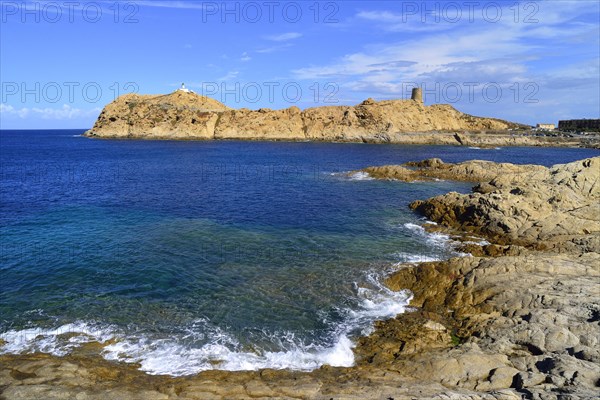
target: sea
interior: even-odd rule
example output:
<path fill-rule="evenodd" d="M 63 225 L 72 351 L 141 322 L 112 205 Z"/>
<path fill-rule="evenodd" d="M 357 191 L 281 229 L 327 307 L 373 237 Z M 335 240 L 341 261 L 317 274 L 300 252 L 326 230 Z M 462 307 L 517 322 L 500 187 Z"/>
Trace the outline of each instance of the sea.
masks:
<path fill-rule="evenodd" d="M 104 359 L 135 364 L 148 374 L 182 376 L 212 369 L 229 370 L 286 369 L 310 371 L 323 365 L 352 366 L 355 339 L 372 331 L 374 322 L 406 311 L 412 294 L 408 291 L 392 292 L 382 282 L 403 263 L 439 260 L 462 255 L 450 236 L 427 233 L 422 226 L 428 222 L 408 208 L 409 202 L 453 191 L 469 193 L 471 184 L 448 181 L 416 182 L 379 181 L 353 171 L 369 166 L 401 163 L 435 157 L 450 163 L 473 159 L 551 165 L 599 155 L 597 150 L 586 149 L 513 147 L 485 149 L 451 146 L 416 146 L 377 144 L 199 141 L 106 140 L 82 138 L 83 130 L 0 131 L 0 354 L 47 353 L 62 357 L 91 342 Z"/>

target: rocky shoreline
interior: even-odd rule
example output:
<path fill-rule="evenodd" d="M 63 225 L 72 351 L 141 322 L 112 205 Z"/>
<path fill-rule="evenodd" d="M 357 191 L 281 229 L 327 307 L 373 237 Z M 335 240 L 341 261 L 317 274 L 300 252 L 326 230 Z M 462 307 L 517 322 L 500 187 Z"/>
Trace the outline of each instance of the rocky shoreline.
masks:
<path fill-rule="evenodd" d="M 450 165 L 436 159 L 400 166 L 373 167 L 363 170 L 376 178 L 405 180 L 454 179 L 478 183 L 471 194 L 451 193 L 411 204 L 412 208 L 436 223 L 430 227 L 464 237 L 463 248 L 475 255 L 438 262 L 404 265 L 386 281 L 393 290 L 410 289 L 414 295 L 411 305 L 414 310 L 377 324 L 374 333 L 359 340 L 355 348 L 356 366 L 349 368 L 324 367 L 309 373 L 274 370 L 243 372 L 208 371 L 192 377 L 173 378 L 147 375 L 130 365 L 115 364 L 99 358 L 97 344 L 84 345 L 68 356 L 59 358 L 41 354 L 0 356 L 0 397 L 4 399 L 59 398 L 97 399 L 363 399 L 461 398 L 517 399 L 596 398 L 600 382 L 600 156 L 550 168 L 474 161 Z M 469 239 L 470 234 L 486 238 L 489 244 L 474 244 Z"/>

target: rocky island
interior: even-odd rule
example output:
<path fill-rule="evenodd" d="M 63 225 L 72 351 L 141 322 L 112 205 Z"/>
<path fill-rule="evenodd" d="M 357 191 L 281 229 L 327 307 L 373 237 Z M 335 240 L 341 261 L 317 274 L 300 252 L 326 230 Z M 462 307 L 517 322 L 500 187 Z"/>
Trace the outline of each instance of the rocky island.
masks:
<path fill-rule="evenodd" d="M 549 168 L 533 165 L 498 164 L 481 160 L 449 165 L 435 158 L 403 165 L 368 168 L 363 171 L 379 179 L 404 180 L 453 179 L 478 183 L 470 194 L 451 193 L 411 203 L 412 208 L 437 224 L 427 223 L 427 229 L 444 231 L 462 242 L 462 250 L 473 255 L 440 262 L 402 264 L 386 281 L 391 289 L 409 289 L 414 295 L 411 311 L 378 323 L 370 336 L 359 339 L 355 349 L 356 365 L 348 368 L 323 367 L 310 373 L 278 370 L 240 372 L 208 371 L 189 377 L 148 376 L 131 365 L 110 363 L 97 354 L 100 344 L 88 344 L 61 358 L 43 354 L 1 356 L 0 391 L 2 398 L 13 399 L 43 398 L 128 399 L 409 399 L 417 398 L 548 399 L 562 398 L 583 399 L 597 398 L 600 383 L 600 156 Z"/>
<path fill-rule="evenodd" d="M 313 141 L 424 144 L 483 146 L 578 145 L 579 141 L 566 138 L 553 138 L 516 134 L 517 130 L 527 129 L 525 125 L 492 118 L 477 117 L 460 112 L 448 104 L 424 105 L 418 92 L 409 100 L 395 100 L 375 101 L 370 98 L 355 106 L 329 106 L 310 108 L 303 110 L 295 106 L 280 110 L 262 108 L 258 110 L 233 109 L 213 99 L 188 91 L 178 90 L 168 95 L 148 95 L 126 94 L 106 106 L 99 116 L 93 128 L 84 134 L 89 137 L 130 139 L 217 140 L 256 140 Z"/>

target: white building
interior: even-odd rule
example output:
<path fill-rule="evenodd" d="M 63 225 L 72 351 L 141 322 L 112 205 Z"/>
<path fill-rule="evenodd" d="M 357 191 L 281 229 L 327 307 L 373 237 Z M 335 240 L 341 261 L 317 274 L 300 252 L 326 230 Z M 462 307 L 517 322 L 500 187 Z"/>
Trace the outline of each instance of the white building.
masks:
<path fill-rule="evenodd" d="M 539 123 L 536 125 L 536 129 L 541 130 L 554 130 L 555 128 L 555 124 Z"/>
<path fill-rule="evenodd" d="M 181 88 L 177 89 L 177 92 L 191 93 L 195 93 L 191 90 L 186 88 L 184 83 L 182 83 Z"/>

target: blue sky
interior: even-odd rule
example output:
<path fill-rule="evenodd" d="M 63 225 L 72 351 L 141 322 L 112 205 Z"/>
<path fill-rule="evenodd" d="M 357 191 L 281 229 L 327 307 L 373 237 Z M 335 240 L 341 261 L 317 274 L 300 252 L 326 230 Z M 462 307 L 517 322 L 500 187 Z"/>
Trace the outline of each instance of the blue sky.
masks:
<path fill-rule="evenodd" d="M 600 10 L 598 1 L 355 1 L 151 1 L 1 1 L 0 51 L 0 129 L 90 128 L 103 106 L 122 93 L 162 94 L 173 91 L 184 81 L 189 88 L 237 108 L 283 108 L 295 105 L 302 108 L 326 105 L 356 104 L 367 98 L 383 99 L 406 98 L 414 84 L 424 88 L 427 104 L 448 102 L 463 112 L 533 124 L 572 118 L 600 118 Z"/>

